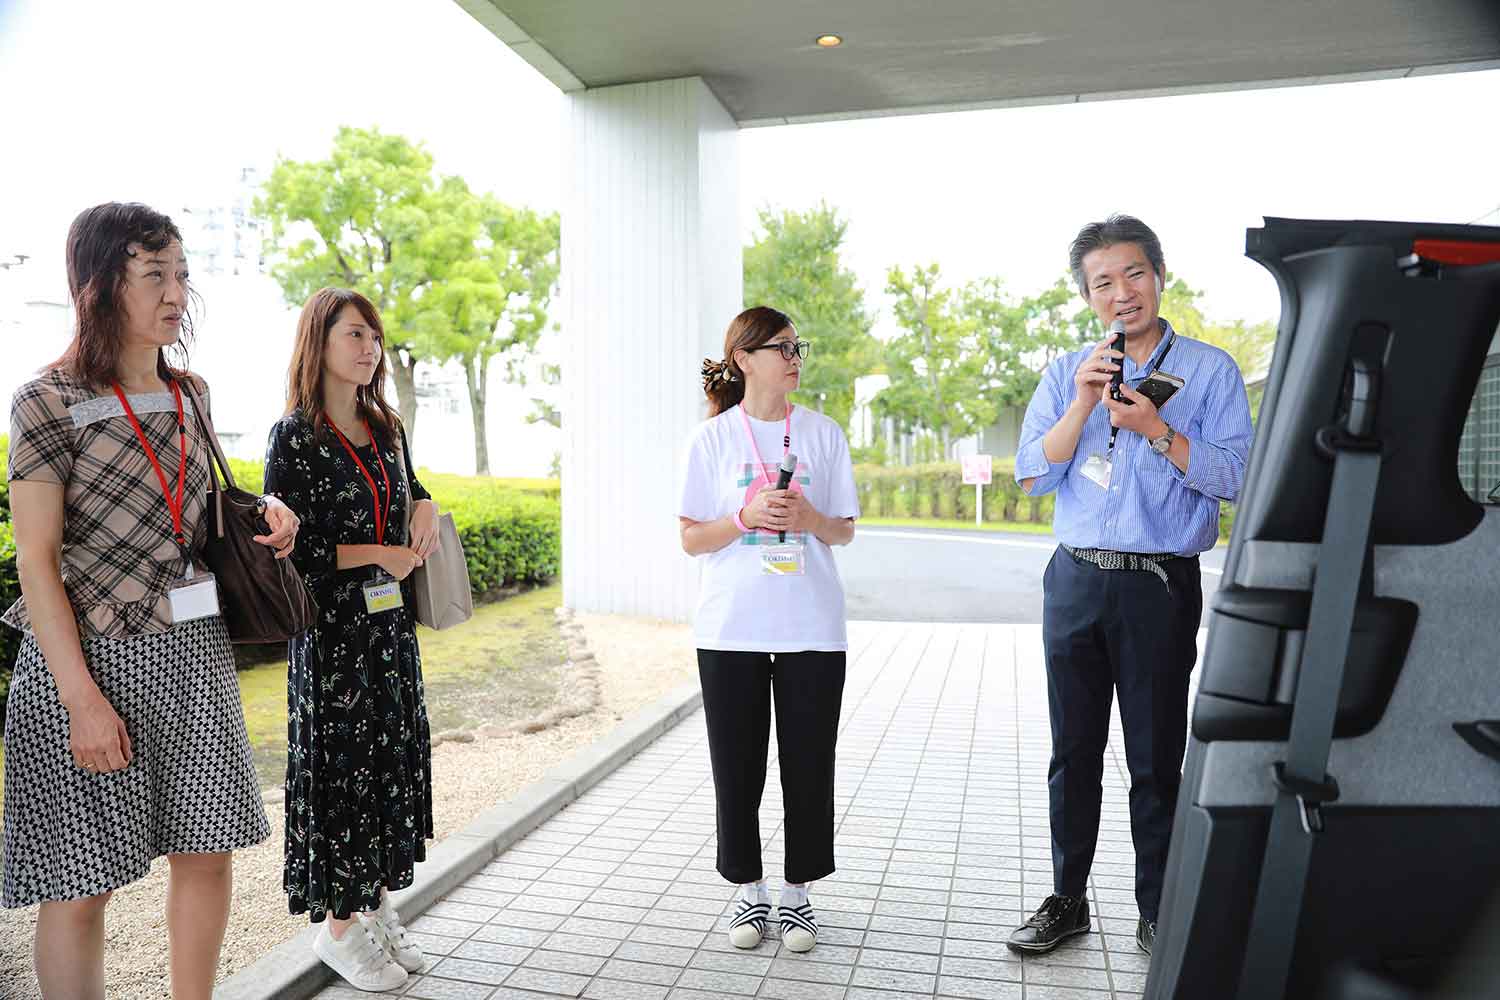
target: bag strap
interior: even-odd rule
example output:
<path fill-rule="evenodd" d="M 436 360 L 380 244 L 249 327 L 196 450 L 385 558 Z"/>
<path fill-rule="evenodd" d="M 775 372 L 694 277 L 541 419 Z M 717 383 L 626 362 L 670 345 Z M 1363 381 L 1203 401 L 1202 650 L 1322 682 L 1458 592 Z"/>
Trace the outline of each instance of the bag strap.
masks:
<path fill-rule="evenodd" d="M 180 380 L 192 401 L 195 414 L 209 447 L 209 475 L 217 537 L 222 538 L 224 534 L 223 493 L 215 467 L 221 469 L 224 482 L 231 489 L 237 488 L 233 475 L 213 427 L 209 413 L 193 383 L 191 375 Z"/>
<path fill-rule="evenodd" d="M 1252 914 L 1238 993 L 1239 1000 L 1278 1000 L 1285 997 L 1314 847 L 1325 826 L 1321 805 L 1339 798 L 1337 780 L 1326 774 L 1356 608 L 1362 584 L 1381 465 L 1380 443 L 1373 435 L 1379 375 L 1360 358 L 1351 359 L 1347 395 L 1349 410 L 1342 424 L 1320 429 L 1316 440 L 1321 451 L 1334 457 L 1332 481 L 1317 561 L 1306 636 L 1300 661 L 1286 760 L 1271 766 L 1277 793 Z"/>
<path fill-rule="evenodd" d="M 403 427 L 397 426 L 395 430 L 394 439 L 397 461 L 406 496 L 405 513 L 405 544 L 410 548 L 412 539 L 411 534 L 411 525 L 415 502 L 411 489 L 410 482 L 407 472 L 407 463 L 405 451 L 406 440 Z"/>

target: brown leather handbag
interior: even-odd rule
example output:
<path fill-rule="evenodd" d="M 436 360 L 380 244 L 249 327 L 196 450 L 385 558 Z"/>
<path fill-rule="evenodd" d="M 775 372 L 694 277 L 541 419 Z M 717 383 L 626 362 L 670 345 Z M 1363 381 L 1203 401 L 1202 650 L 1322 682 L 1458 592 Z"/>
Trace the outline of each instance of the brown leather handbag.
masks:
<path fill-rule="evenodd" d="M 318 608 L 290 558 L 277 560 L 270 548 L 255 542 L 252 537 L 269 533 L 263 499 L 237 487 L 206 408 L 189 378 L 183 381 L 209 446 L 210 491 L 208 500 L 209 536 L 203 556 L 217 580 L 222 616 L 232 643 L 280 643 L 306 630 L 314 623 Z M 220 486 L 219 471 L 226 485 Z"/>

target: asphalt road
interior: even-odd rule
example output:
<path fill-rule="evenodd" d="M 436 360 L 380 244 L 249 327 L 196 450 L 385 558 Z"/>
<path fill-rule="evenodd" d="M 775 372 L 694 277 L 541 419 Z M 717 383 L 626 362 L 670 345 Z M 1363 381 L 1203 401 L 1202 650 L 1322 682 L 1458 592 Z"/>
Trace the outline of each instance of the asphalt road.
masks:
<path fill-rule="evenodd" d="M 1040 623 L 1042 619 L 1042 576 L 1057 542 L 1049 535 L 860 526 L 853 544 L 834 549 L 847 596 L 847 616 L 852 620 L 953 621 L 1005 623 Z M 1225 549 L 1220 548 L 1202 556 L 1204 605 L 1219 585 Z"/>

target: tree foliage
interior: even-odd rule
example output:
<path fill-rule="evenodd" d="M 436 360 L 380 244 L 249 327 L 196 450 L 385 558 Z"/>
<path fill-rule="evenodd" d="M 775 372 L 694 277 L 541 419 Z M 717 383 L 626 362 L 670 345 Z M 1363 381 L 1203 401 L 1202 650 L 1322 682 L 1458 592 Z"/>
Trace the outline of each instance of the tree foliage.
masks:
<path fill-rule="evenodd" d="M 432 157 L 424 148 L 402 137 L 364 129 L 340 127 L 328 159 L 313 161 L 278 160 L 264 186 L 254 210 L 270 224 L 265 250 L 272 263 L 272 273 L 289 305 L 300 307 L 319 287 L 349 287 L 367 296 L 379 309 L 387 335 L 386 345 L 404 424 L 413 436 L 416 429 L 415 365 L 431 357 L 431 347 L 413 326 L 414 301 L 432 281 L 435 262 L 421 249 L 434 223 Z"/>
<path fill-rule="evenodd" d="M 847 233 L 847 224 L 832 207 L 822 204 L 805 212 L 760 210 L 760 232 L 743 254 L 744 296 L 745 306 L 766 305 L 785 311 L 797 326 L 799 336 L 814 345 L 794 400 L 827 414 L 848 432 L 854 397 L 854 378 L 867 373 L 879 360 L 880 346 L 871 333 L 873 322 L 852 271 L 844 265 L 839 254 Z"/>
<path fill-rule="evenodd" d="M 300 305 L 319 287 L 340 286 L 360 291 L 380 309 L 403 421 L 414 438 L 417 416 L 415 369 L 418 362 L 459 361 L 465 372 L 474 423 L 477 470 L 488 472 L 485 408 L 491 359 L 505 354 L 508 378 L 516 380 L 545 323 L 558 275 L 559 223 L 557 216 L 514 208 L 489 195 L 474 193 L 460 177 L 434 178 L 432 158 L 421 145 L 377 130 L 340 127 L 328 159 L 313 161 L 278 160 L 255 207 L 270 225 L 266 251 L 273 261 L 272 272 L 289 304 Z"/>

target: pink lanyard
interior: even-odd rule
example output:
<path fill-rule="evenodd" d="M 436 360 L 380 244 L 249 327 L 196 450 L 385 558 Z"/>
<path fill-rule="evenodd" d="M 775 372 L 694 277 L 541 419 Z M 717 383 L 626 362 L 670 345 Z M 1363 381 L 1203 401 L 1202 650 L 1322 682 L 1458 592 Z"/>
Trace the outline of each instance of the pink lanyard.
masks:
<path fill-rule="evenodd" d="M 767 472 L 767 466 L 760 453 L 748 417 L 742 402 L 739 408 L 748 438 L 760 468 L 761 474 L 770 478 Z M 787 404 L 784 438 L 783 463 L 789 451 L 790 445 L 790 415 L 792 411 L 792 404 Z"/>

